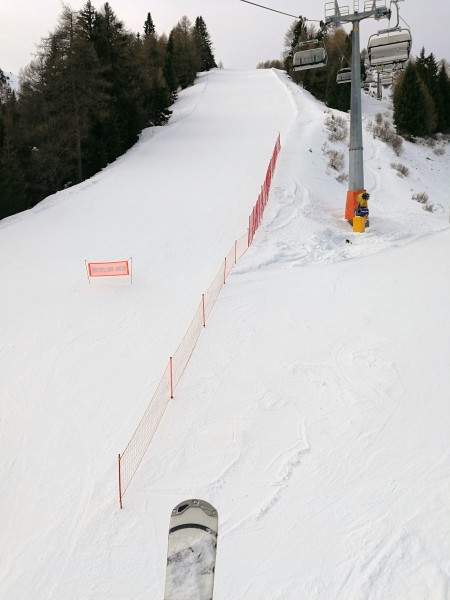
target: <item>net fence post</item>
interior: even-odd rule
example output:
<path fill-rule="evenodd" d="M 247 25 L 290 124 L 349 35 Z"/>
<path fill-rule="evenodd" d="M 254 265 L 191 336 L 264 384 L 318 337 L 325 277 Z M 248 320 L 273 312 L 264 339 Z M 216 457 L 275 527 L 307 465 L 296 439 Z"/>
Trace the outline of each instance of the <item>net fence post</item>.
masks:
<path fill-rule="evenodd" d="M 123 498 L 122 491 L 121 469 L 121 456 L 122 455 L 118 454 L 118 476 L 119 496 L 119 505 L 121 510 L 123 508 L 123 504 L 122 499 Z"/>
<path fill-rule="evenodd" d="M 86 271 L 89 284 L 91 283 L 89 273 L 89 269 L 87 260 L 85 260 Z"/>
<path fill-rule="evenodd" d="M 205 308 L 205 295 L 203 292 L 202 297 L 202 315 L 203 327 L 207 326 L 206 325 Z"/>

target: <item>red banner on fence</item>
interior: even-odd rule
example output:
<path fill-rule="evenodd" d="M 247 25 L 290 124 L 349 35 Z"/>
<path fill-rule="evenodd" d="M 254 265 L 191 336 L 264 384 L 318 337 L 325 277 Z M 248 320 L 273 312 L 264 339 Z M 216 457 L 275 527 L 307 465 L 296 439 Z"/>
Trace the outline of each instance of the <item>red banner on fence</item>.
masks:
<path fill-rule="evenodd" d="M 126 259 L 125 261 L 105 262 L 88 262 L 88 269 L 89 277 L 119 276 L 129 276 L 130 274 L 129 263 Z"/>

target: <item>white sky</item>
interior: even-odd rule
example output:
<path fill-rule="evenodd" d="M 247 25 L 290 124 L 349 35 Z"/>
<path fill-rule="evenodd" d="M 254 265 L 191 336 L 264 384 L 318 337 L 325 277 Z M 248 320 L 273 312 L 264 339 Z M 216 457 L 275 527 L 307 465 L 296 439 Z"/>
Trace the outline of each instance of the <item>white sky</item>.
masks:
<path fill-rule="evenodd" d="M 151 13 L 158 34 L 168 33 L 184 14 L 193 22 L 200 14 L 205 21 L 213 43 L 216 61 L 222 61 L 225 68 L 254 68 L 259 61 L 279 58 L 283 49 L 284 36 L 294 19 L 258 8 L 237 0 L 110 0 L 111 7 L 129 30 L 141 33 L 147 13 Z M 43 37 L 55 28 L 62 9 L 61 0 L 0 0 L 0 67 L 5 71 L 16 73 L 30 62 L 36 46 Z M 401 16 L 410 26 L 413 39 L 413 54 L 417 56 L 424 45 L 427 54 L 433 52 L 438 60 L 443 58 L 450 60 L 450 36 L 448 30 L 450 19 L 450 3 L 439 0 L 406 0 L 400 4 Z M 261 4 L 295 15 L 301 14 L 312 20 L 323 20 L 325 3 L 314 0 L 263 0 Z M 386 26 L 389 22 L 384 20 L 377 22 L 368 18 L 361 26 L 361 47 L 365 47 L 369 35 Z M 68 4 L 77 11 L 84 5 L 85 0 L 71 0 Z M 351 0 L 341 0 L 339 6 L 350 6 L 353 13 Z M 94 1 L 95 8 L 99 8 L 104 2 Z M 361 11 L 365 1 L 360 0 Z"/>

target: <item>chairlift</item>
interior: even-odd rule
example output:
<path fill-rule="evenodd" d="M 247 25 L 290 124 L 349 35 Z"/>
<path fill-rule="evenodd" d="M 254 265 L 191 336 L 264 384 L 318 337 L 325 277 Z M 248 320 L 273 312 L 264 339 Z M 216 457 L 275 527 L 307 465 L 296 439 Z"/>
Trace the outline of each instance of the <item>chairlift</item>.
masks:
<path fill-rule="evenodd" d="M 382 86 L 388 86 L 392 84 L 393 82 L 393 74 L 391 73 L 383 73 L 381 74 L 380 75 L 380 82 Z"/>
<path fill-rule="evenodd" d="M 338 84 L 351 83 L 351 68 L 343 68 L 338 71 L 336 79 L 336 83 Z"/>
<path fill-rule="evenodd" d="M 394 65 L 393 73 L 395 74 L 395 75 L 402 71 L 404 71 L 406 67 L 405 68 L 405 63 L 398 63 Z"/>
<path fill-rule="evenodd" d="M 368 53 L 369 61 L 371 66 L 386 65 L 402 63 L 407 61 L 410 54 L 412 42 L 411 34 L 409 29 L 397 27 L 392 29 L 377 32 L 370 37 L 368 43 Z"/>
<path fill-rule="evenodd" d="M 309 40 L 299 44 L 297 47 L 293 57 L 293 67 L 294 71 L 299 71 L 317 68 L 326 66 L 327 62 L 327 55 L 325 47 L 323 43 L 316 40 Z"/>

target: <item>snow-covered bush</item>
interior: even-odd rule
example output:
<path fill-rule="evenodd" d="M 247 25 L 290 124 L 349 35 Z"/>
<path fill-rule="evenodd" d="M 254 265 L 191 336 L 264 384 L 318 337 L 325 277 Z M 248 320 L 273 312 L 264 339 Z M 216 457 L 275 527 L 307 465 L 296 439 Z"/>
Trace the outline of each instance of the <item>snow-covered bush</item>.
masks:
<path fill-rule="evenodd" d="M 374 123 L 370 124 L 368 128 L 371 132 L 374 138 L 379 138 L 393 149 L 396 155 L 400 156 L 402 152 L 403 141 L 402 137 L 397 134 L 392 124 L 388 121 L 383 119 L 382 113 L 377 113 Z"/>
<path fill-rule="evenodd" d="M 333 149 L 326 150 L 326 154 L 328 157 L 328 166 L 334 170 L 339 171 L 343 170 L 344 164 L 344 153 Z"/>
<path fill-rule="evenodd" d="M 427 193 L 425 192 L 419 192 L 421 193 L 416 193 L 411 196 L 413 200 L 418 202 L 423 205 L 424 210 L 428 211 L 429 212 L 434 212 L 435 210 L 434 206 L 429 201 L 429 197 Z"/>
<path fill-rule="evenodd" d="M 328 138 L 330 142 L 344 141 L 347 137 L 348 133 L 348 128 L 347 121 L 342 117 L 331 114 L 326 118 L 325 124 L 328 130 Z"/>
<path fill-rule="evenodd" d="M 409 169 L 404 165 L 400 163 L 391 163 L 390 165 L 393 169 L 397 171 L 397 175 L 400 177 L 407 177 L 409 174 Z"/>

